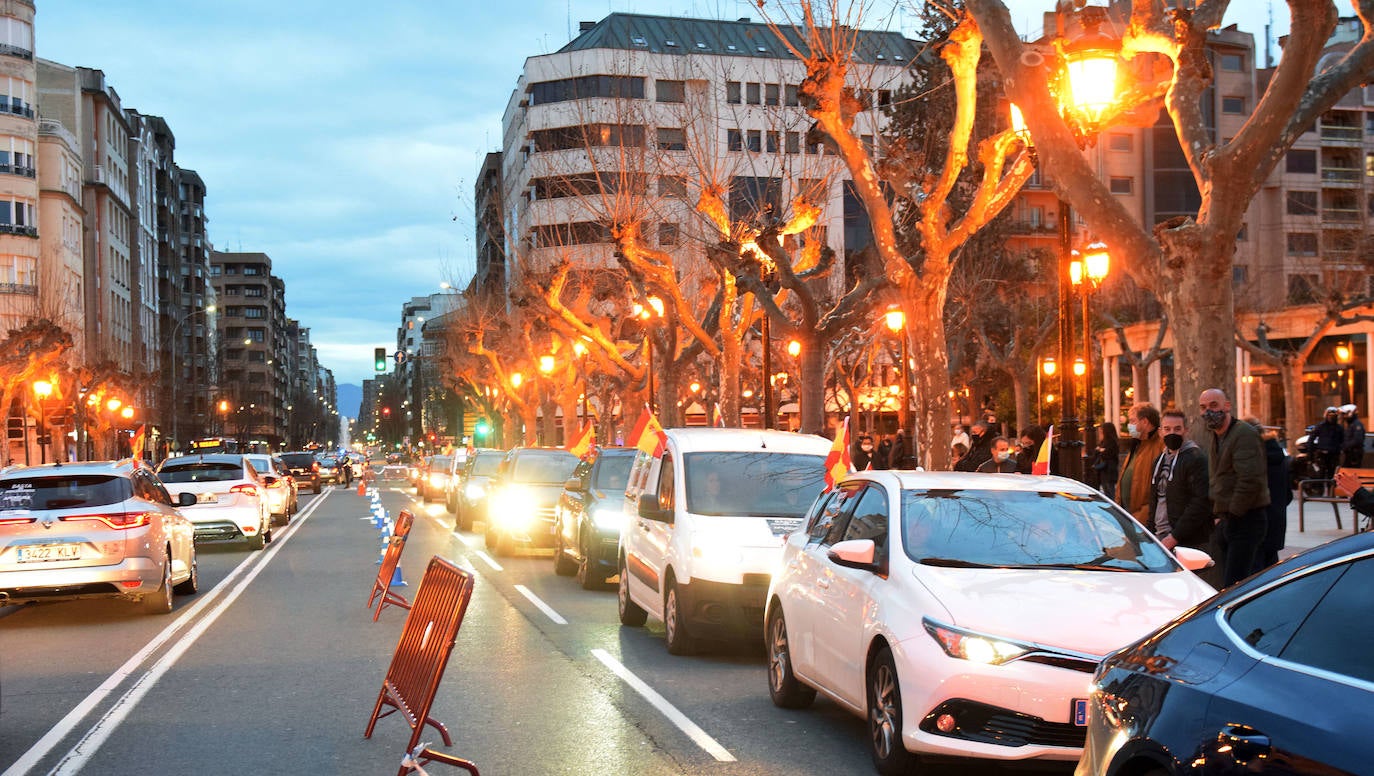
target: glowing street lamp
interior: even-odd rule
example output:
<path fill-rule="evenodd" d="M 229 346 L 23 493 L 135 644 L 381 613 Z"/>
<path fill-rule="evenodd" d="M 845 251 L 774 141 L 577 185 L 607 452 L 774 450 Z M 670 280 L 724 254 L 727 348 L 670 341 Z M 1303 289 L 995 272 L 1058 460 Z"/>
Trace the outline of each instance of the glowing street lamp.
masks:
<path fill-rule="evenodd" d="M 1345 366 L 1344 371 L 1347 381 L 1348 399 L 1342 399 L 1353 404 L 1354 401 L 1354 370 L 1353 366 L 1354 354 L 1354 349 L 1352 344 L 1348 343 L 1340 343 L 1335 348 L 1335 356 L 1338 362 Z"/>
<path fill-rule="evenodd" d="M 895 305 L 890 305 L 884 315 L 885 324 L 892 333 L 900 335 L 900 361 L 901 399 L 898 415 L 899 427 L 904 431 L 904 444 L 914 444 L 914 435 L 909 427 L 911 394 L 909 357 L 908 352 L 908 338 L 905 329 L 905 312 Z M 899 451 L 898 459 L 905 457 L 906 451 Z"/>
<path fill-rule="evenodd" d="M 665 309 L 664 301 L 655 295 L 647 298 L 647 306 L 636 302 L 632 308 L 634 316 L 645 322 L 645 337 L 647 384 L 650 411 L 654 412 L 656 408 L 656 400 L 654 387 L 653 346 L 653 339 L 647 323 L 653 317 L 663 317 Z"/>
<path fill-rule="evenodd" d="M 53 394 L 53 387 L 50 382 L 43 380 L 36 380 L 32 386 L 40 412 L 40 420 L 38 430 L 38 440 L 40 448 L 41 463 L 46 464 L 48 441 L 46 425 L 46 400 Z"/>
<path fill-rule="evenodd" d="M 801 351 L 801 344 L 797 339 L 793 339 L 788 342 L 787 349 L 788 354 L 794 358 L 798 357 Z"/>
<path fill-rule="evenodd" d="M 538 369 L 543 375 L 548 376 L 554 371 L 555 365 L 555 358 L 551 355 L 542 355 L 539 359 Z"/>

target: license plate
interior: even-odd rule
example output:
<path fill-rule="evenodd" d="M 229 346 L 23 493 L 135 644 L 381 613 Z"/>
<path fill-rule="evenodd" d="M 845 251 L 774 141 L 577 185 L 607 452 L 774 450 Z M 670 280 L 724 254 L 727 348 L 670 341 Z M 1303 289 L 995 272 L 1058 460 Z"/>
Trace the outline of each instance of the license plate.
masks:
<path fill-rule="evenodd" d="M 198 503 L 216 503 L 218 500 L 218 496 L 213 493 L 202 493 L 198 495 Z"/>
<path fill-rule="evenodd" d="M 81 555 L 81 544 L 51 544 L 49 545 L 35 545 L 18 547 L 18 563 L 45 562 L 53 562 L 79 560 Z"/>
<path fill-rule="evenodd" d="M 1071 714 L 1072 724 L 1076 726 L 1086 726 L 1088 723 L 1088 699 L 1073 699 L 1072 702 Z"/>

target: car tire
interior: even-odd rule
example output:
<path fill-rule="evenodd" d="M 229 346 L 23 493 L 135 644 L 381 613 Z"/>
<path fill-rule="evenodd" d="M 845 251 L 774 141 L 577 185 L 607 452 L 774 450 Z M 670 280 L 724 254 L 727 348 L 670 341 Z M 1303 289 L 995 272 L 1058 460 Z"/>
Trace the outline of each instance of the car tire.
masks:
<path fill-rule="evenodd" d="M 495 532 L 489 527 L 485 532 L 484 536 L 485 546 L 488 550 L 494 550 L 497 543 Z"/>
<path fill-rule="evenodd" d="M 446 498 L 445 506 L 448 513 L 456 515 L 458 509 L 456 499 L 450 498 Z"/>
<path fill-rule="evenodd" d="M 146 594 L 139 599 L 139 605 L 142 613 L 152 615 L 164 615 L 169 613 L 173 610 L 172 599 L 171 568 L 170 556 L 164 556 L 162 579 L 159 587 L 156 591 Z"/>
<path fill-rule="evenodd" d="M 253 536 L 248 538 L 247 542 L 250 550 L 256 551 L 264 549 L 266 542 L 265 535 L 260 531 Z"/>
<path fill-rule="evenodd" d="M 471 530 L 472 526 L 472 521 L 468 514 L 468 510 L 460 506 L 460 508 L 456 515 L 455 521 L 457 526 L 460 530 L 467 531 Z"/>
<path fill-rule="evenodd" d="M 593 571 L 592 563 L 591 550 L 589 543 L 584 535 L 579 541 L 580 557 L 576 567 L 576 579 L 583 590 L 595 590 L 604 588 L 607 580 L 599 574 Z"/>
<path fill-rule="evenodd" d="M 503 533 L 496 535 L 496 541 L 494 551 L 497 557 L 507 557 L 514 554 L 514 538 L 508 534 Z"/>
<path fill-rule="evenodd" d="M 694 643 L 684 619 L 680 606 L 680 595 L 675 580 L 670 580 L 664 593 L 663 618 L 665 633 L 665 644 L 669 654 L 679 656 L 690 655 L 693 651 Z"/>
<path fill-rule="evenodd" d="M 776 707 L 791 709 L 798 709 L 810 706 L 815 698 L 817 690 L 800 682 L 794 675 L 786 623 L 780 605 L 775 604 L 770 613 L 765 633 L 768 663 L 768 682 L 770 698 Z"/>
<path fill-rule="evenodd" d="M 566 546 L 564 542 L 561 530 L 557 530 L 553 557 L 555 574 L 559 576 L 571 576 L 578 571 L 579 564 L 568 557 Z"/>
<path fill-rule="evenodd" d="M 190 565 L 190 576 L 185 580 L 175 586 L 173 590 L 175 594 L 182 595 L 192 595 L 198 592 L 199 587 L 198 572 L 198 565 L 197 560 L 193 554 Z"/>
<path fill-rule="evenodd" d="M 902 737 L 902 711 L 899 680 L 894 661 L 890 649 L 884 647 L 876 653 L 870 665 L 867 678 L 867 715 L 872 759 L 875 769 L 884 776 L 895 776 L 908 773 L 917 764 L 917 758 L 905 748 Z"/>
<path fill-rule="evenodd" d="M 635 603 L 630 597 L 628 587 L 628 575 L 623 558 L 619 566 L 619 582 L 617 591 L 619 620 L 622 625 L 632 627 L 641 627 L 647 622 L 647 612 Z"/>

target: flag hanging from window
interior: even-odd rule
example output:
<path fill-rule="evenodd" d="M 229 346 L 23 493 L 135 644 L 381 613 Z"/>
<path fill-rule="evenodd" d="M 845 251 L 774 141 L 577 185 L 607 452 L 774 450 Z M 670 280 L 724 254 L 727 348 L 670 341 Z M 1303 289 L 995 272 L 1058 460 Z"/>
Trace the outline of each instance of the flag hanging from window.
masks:
<path fill-rule="evenodd" d="M 847 417 L 836 431 L 835 439 L 831 449 L 825 460 L 825 492 L 833 489 L 843 477 L 852 471 L 852 458 L 849 431 L 849 418 Z"/>
<path fill-rule="evenodd" d="M 662 426 L 646 405 L 629 437 L 631 445 L 656 458 L 662 455 L 666 447 L 667 438 Z"/>
<path fill-rule="evenodd" d="M 1037 457 L 1032 466 L 1032 474 L 1039 475 L 1048 475 L 1050 472 L 1050 453 L 1053 443 L 1054 429 L 1052 425 L 1048 430 L 1047 435 L 1038 452 Z"/>
<path fill-rule="evenodd" d="M 593 423 L 588 422 L 584 424 L 580 433 L 569 443 L 565 449 L 583 460 L 587 460 L 595 450 L 595 428 Z"/>

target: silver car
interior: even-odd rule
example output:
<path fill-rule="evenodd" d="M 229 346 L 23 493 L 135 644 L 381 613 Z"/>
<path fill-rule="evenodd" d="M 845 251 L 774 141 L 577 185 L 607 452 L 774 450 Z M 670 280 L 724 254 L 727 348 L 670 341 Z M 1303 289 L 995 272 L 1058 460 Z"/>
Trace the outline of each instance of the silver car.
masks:
<path fill-rule="evenodd" d="M 0 604 L 83 598 L 114 598 L 134 601 L 147 614 L 166 614 L 172 610 L 172 594 L 194 594 L 199 587 L 193 529 L 156 476 L 147 468 L 125 461 L 57 464 L 13 469 L 0 476 Z M 195 501 L 189 493 L 175 502 L 182 507 Z"/>
<path fill-rule="evenodd" d="M 266 454 L 246 454 L 245 456 L 256 471 L 262 476 L 264 483 L 264 497 L 273 520 L 280 524 L 286 525 L 297 508 L 297 488 L 284 462 L 278 457 Z"/>

